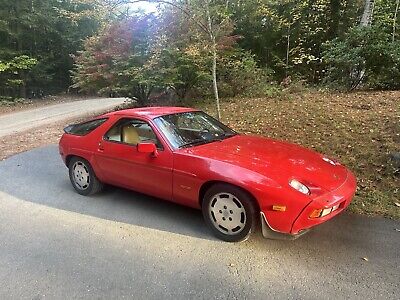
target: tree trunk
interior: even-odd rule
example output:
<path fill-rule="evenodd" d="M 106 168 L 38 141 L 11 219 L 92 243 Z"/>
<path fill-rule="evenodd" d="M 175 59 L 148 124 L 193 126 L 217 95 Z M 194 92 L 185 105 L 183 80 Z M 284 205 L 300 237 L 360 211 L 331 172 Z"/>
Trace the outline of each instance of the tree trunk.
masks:
<path fill-rule="evenodd" d="M 219 96 L 218 86 L 217 79 L 217 49 L 216 38 L 214 34 L 210 12 L 210 1 L 208 0 L 206 2 L 206 11 L 208 23 L 208 31 L 212 45 L 212 67 L 213 87 L 216 104 L 217 114 L 218 121 L 219 120 L 221 119 L 221 114 Z"/>
<path fill-rule="evenodd" d="M 288 76 L 289 64 L 290 46 L 290 33 L 291 27 L 289 23 L 289 25 L 287 35 L 287 41 L 286 58 L 286 64 L 285 77 L 287 77 Z"/>
<path fill-rule="evenodd" d="M 365 3 L 364 11 L 361 19 L 360 26 L 363 27 L 370 27 L 372 24 L 372 22 L 374 10 L 375 1 L 373 0 L 366 0 Z M 352 90 L 356 89 L 362 82 L 364 78 L 366 72 L 365 65 L 365 60 L 363 63 L 363 68 L 355 78 L 354 84 Z"/>
<path fill-rule="evenodd" d="M 165 0 L 158 0 L 153 2 L 170 5 L 180 10 L 191 18 L 196 24 L 202 30 L 207 33 L 210 39 L 211 46 L 212 50 L 212 67 L 213 87 L 216 104 L 217 112 L 217 116 L 219 120 L 221 118 L 221 114 L 219 96 L 217 78 L 217 50 L 216 35 L 213 26 L 210 11 L 210 4 L 211 0 L 204 0 L 204 7 L 207 19 L 207 25 L 200 22 L 193 16 L 193 12 L 185 9 L 180 5 L 173 1 Z M 230 1 L 226 0 L 225 5 L 225 9 L 228 10 Z M 143 2 L 138 0 L 132 0 L 128 3 L 132 3 Z M 189 5 L 189 2 L 183 1 L 183 5 Z"/>
<path fill-rule="evenodd" d="M 219 94 L 217 80 L 217 51 L 215 42 L 214 41 L 213 48 L 213 58 L 212 71 L 213 83 L 213 87 L 216 103 L 217 113 L 217 117 L 219 121 L 221 118 L 221 114 L 219 98 Z"/>
<path fill-rule="evenodd" d="M 15 11 L 16 19 L 16 39 L 17 45 L 16 43 L 18 55 L 21 55 L 22 49 L 21 29 L 20 24 L 20 19 L 19 21 L 20 15 L 20 2 L 16 1 Z M 18 77 L 20 81 L 21 79 L 21 83 L 19 87 L 19 97 L 22 98 L 26 98 L 26 82 L 25 73 L 22 69 L 18 71 Z"/>
<path fill-rule="evenodd" d="M 373 0 L 366 0 L 365 3 L 365 5 L 363 15 L 361 19 L 360 26 L 370 26 L 372 23 L 373 14 L 374 10 L 375 1 Z"/>
<path fill-rule="evenodd" d="M 400 4 L 400 0 L 397 0 L 396 2 L 395 15 L 394 13 L 393 26 L 392 41 L 394 44 L 395 40 L 396 32 L 397 20 L 398 12 Z"/>

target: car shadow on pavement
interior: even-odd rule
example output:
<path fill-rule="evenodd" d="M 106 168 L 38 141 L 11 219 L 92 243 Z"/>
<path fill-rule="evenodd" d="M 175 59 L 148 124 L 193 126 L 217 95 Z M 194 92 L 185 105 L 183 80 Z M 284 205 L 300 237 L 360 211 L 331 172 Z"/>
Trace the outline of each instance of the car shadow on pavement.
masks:
<path fill-rule="evenodd" d="M 56 146 L 48 146 L 16 155 L 0 163 L 0 190 L 17 198 L 34 203 L 104 219 L 207 240 L 215 241 L 216 239 L 206 227 L 200 211 L 116 187 L 108 187 L 103 193 L 89 197 L 85 197 L 76 193 L 69 182 L 67 169 L 60 159 Z M 284 256 L 292 257 L 297 254 L 301 256 L 304 252 L 321 255 L 326 259 L 341 258 L 346 259 L 347 253 L 350 248 L 362 258 L 387 247 L 395 256 L 400 245 L 398 235 L 395 229 L 400 227 L 399 222 L 380 218 L 369 218 L 345 213 L 313 230 L 295 241 L 266 240 L 261 236 L 260 230 L 247 244 L 252 244 L 254 248 L 263 251 L 267 248 L 271 251 L 278 251 Z"/>
<path fill-rule="evenodd" d="M 69 182 L 68 171 L 59 157 L 56 146 L 49 146 L 16 155 L 0 163 L 0 191 L 23 200 L 51 207 L 118 222 L 200 238 L 214 240 L 204 223 L 200 211 L 124 189 L 108 186 L 102 193 L 88 197 L 77 194 Z"/>

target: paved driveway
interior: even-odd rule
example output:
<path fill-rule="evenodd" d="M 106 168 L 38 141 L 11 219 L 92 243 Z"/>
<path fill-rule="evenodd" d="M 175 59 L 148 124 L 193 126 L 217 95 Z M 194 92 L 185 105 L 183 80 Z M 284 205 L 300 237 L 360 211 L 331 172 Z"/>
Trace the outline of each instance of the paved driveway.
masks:
<path fill-rule="evenodd" d="M 41 107 L 34 109 L 11 113 L 0 116 L 0 138 L 4 136 L 12 134 L 26 130 L 43 125 L 49 124 L 58 121 L 81 116 L 87 114 L 101 112 L 115 107 L 124 103 L 126 99 L 124 98 L 97 98 L 95 99 L 89 99 L 58 104 Z"/>
<path fill-rule="evenodd" d="M 259 234 L 250 241 L 237 244 L 224 243 L 215 239 L 206 228 L 198 211 L 186 208 L 117 188 L 108 188 L 103 194 L 92 197 L 84 197 L 75 193 L 70 185 L 65 168 L 58 156 L 56 146 L 50 146 L 14 156 L 0 163 L 0 298 L 31 299 L 77 298 L 186 299 L 196 298 L 207 299 L 279 299 L 296 298 L 315 299 L 319 298 L 342 299 L 346 298 L 365 299 L 398 299 L 400 292 L 400 231 L 400 222 L 379 218 L 370 218 L 344 214 L 334 220 L 323 225 L 296 241 L 275 241 L 263 239 Z"/>

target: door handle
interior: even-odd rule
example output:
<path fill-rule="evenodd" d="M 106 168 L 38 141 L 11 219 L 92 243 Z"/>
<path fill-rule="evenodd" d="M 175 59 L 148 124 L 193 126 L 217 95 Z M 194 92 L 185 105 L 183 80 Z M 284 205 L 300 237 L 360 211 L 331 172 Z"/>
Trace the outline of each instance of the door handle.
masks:
<path fill-rule="evenodd" d="M 104 150 L 104 147 L 102 142 L 99 142 L 98 146 L 98 150 L 101 152 L 105 151 Z"/>

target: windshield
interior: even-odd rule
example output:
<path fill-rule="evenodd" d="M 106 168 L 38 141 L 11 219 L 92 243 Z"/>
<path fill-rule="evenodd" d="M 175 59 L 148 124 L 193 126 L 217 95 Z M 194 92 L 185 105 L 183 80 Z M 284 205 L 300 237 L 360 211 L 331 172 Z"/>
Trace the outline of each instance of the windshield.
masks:
<path fill-rule="evenodd" d="M 154 121 L 157 126 L 164 134 L 170 143 L 175 148 L 181 148 L 193 146 L 222 140 L 230 137 L 236 135 L 234 131 L 203 112 L 197 111 L 193 112 L 189 112 L 167 115 L 156 118 Z"/>

